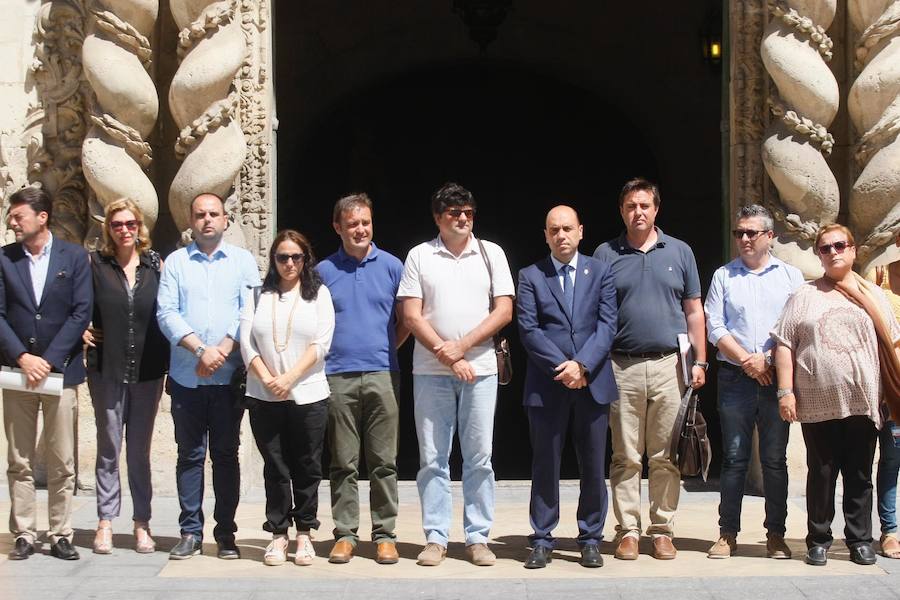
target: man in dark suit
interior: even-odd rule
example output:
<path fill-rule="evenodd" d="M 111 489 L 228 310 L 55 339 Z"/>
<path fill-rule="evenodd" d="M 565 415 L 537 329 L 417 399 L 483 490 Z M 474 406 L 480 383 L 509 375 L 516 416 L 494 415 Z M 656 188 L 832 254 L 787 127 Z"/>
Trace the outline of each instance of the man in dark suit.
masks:
<path fill-rule="evenodd" d="M 3 247 L 0 253 L 0 351 L 5 365 L 19 368 L 25 374 L 27 391 L 3 390 L 3 420 L 8 443 L 8 477 L 11 505 L 10 530 L 16 539 L 9 560 L 27 559 L 34 551 L 37 522 L 33 468 L 37 431 L 38 410 L 42 411 L 46 446 L 49 528 L 48 535 L 53 557 L 74 561 L 80 557 L 72 546 L 71 508 L 75 484 L 74 452 L 75 446 L 76 386 L 85 380 L 82 345 L 82 335 L 90 320 L 93 294 L 88 254 L 84 248 L 54 237 L 48 229 L 53 207 L 49 194 L 40 188 L 22 188 L 10 197 L 7 224 L 17 241 Z M 63 374 L 63 390 L 60 396 L 41 393 L 41 387 L 51 372 Z"/>
<path fill-rule="evenodd" d="M 605 450 L 610 403 L 618 394 L 608 357 L 616 329 L 617 313 L 615 289 L 609 266 L 577 252 L 584 231 L 576 212 L 568 206 L 556 206 L 546 217 L 545 237 L 551 252 L 550 256 L 520 271 L 517 304 L 520 335 L 528 356 L 524 403 L 529 420 L 533 452 L 530 518 L 534 533 L 530 538 L 532 549 L 525 568 L 544 568 L 550 561 L 554 543 L 552 532 L 559 520 L 559 484 L 561 455 L 570 418 L 573 414 L 573 437 L 581 475 L 577 520 L 579 531 L 577 541 L 581 551 L 581 564 L 586 567 L 600 567 L 603 563 L 599 548 L 608 507 L 605 479 Z"/>

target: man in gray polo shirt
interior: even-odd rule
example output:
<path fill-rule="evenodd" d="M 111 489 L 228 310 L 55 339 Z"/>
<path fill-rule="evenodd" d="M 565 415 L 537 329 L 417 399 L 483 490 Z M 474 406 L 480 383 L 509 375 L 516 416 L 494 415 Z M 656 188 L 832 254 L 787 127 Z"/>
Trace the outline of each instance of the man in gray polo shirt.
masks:
<path fill-rule="evenodd" d="M 627 230 L 620 236 L 599 246 L 593 257 L 611 264 L 619 305 L 617 333 L 612 347 L 613 368 L 620 396 L 611 406 L 610 423 L 613 452 L 609 475 L 615 516 L 618 521 L 616 559 L 637 560 L 641 523 L 640 488 L 643 453 L 648 455 L 649 475 L 650 523 L 645 531 L 653 537 L 653 556 L 658 559 L 674 559 L 677 552 L 672 542 L 674 517 L 680 493 L 680 472 L 668 459 L 667 448 L 684 389 L 678 362 L 677 335 L 687 333 L 696 358 L 691 370 L 693 388 L 698 388 L 705 384 L 706 358 L 705 327 L 698 270 L 692 251 L 685 243 L 665 234 L 654 225 L 661 201 L 657 185 L 639 177 L 626 183 L 619 196 L 619 209 Z"/>

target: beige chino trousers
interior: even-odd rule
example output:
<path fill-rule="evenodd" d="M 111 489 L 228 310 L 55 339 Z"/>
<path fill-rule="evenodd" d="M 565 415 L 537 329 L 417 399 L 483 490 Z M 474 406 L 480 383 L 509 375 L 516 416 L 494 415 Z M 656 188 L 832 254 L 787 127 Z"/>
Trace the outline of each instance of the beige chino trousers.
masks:
<path fill-rule="evenodd" d="M 616 354 L 612 354 L 614 374 L 619 390 L 619 398 L 611 404 L 610 419 L 612 454 L 609 479 L 612 492 L 613 511 L 618 523 L 616 527 L 617 539 L 630 532 L 641 533 L 641 488 L 642 458 L 645 453 L 648 457 L 649 508 L 650 524 L 645 531 L 649 535 L 674 535 L 674 519 L 680 493 L 680 472 L 667 458 L 670 437 L 685 388 L 681 382 L 677 352 L 663 358 L 655 359 L 631 358 Z"/>
<path fill-rule="evenodd" d="M 61 396 L 9 390 L 3 390 L 3 408 L 4 426 L 8 444 L 8 468 L 7 473 L 11 503 L 9 528 L 14 538 L 25 537 L 34 544 L 37 537 L 37 522 L 36 499 L 33 467 L 37 437 L 37 412 L 42 409 L 46 452 L 49 524 L 48 537 L 52 545 L 63 537 L 71 541 L 73 532 L 71 524 L 72 501 L 75 487 L 75 449 L 76 393 L 74 387 L 64 387 Z"/>

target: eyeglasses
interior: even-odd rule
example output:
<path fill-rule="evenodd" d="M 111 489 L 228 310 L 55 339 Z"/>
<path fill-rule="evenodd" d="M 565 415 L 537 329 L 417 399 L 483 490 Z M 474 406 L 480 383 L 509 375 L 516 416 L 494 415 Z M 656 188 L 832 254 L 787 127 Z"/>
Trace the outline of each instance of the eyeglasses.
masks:
<path fill-rule="evenodd" d="M 116 230 L 120 229 L 125 228 L 130 231 L 135 231 L 140 226 L 141 222 L 137 220 L 130 220 L 126 221 L 111 221 L 109 224 L 111 230 Z"/>
<path fill-rule="evenodd" d="M 459 217 L 464 214 L 468 219 L 472 219 L 475 213 L 475 208 L 471 208 L 467 209 L 449 209 L 445 212 L 455 219 Z"/>
<path fill-rule="evenodd" d="M 742 240 L 745 234 L 750 241 L 755 241 L 761 234 L 765 233 L 770 230 L 736 229 L 732 230 L 732 234 L 736 240 Z"/>
<path fill-rule="evenodd" d="M 819 254 L 824 255 L 830 255 L 833 248 L 836 254 L 842 254 L 847 248 L 853 245 L 847 241 L 837 241 L 831 244 L 824 244 L 818 247 Z"/>
<path fill-rule="evenodd" d="M 279 254 L 281 253 L 275 255 L 276 261 L 281 264 L 286 264 L 290 261 L 292 261 L 296 264 L 301 262 L 305 259 L 305 255 L 301 253 L 289 254 Z"/>

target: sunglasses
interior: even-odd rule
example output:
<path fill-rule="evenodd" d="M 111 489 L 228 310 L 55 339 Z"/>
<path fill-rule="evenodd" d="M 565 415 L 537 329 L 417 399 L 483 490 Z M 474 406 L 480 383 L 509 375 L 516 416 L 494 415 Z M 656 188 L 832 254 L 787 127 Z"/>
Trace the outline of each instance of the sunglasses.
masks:
<path fill-rule="evenodd" d="M 762 234 L 767 232 L 768 230 L 739 229 L 738 229 L 732 230 L 733 237 L 737 240 L 742 240 L 745 235 L 750 241 L 754 241 Z"/>
<path fill-rule="evenodd" d="M 837 241 L 831 244 L 825 244 L 818 246 L 818 250 L 819 254 L 824 255 L 830 255 L 833 248 L 836 254 L 842 254 L 847 248 L 853 246 L 847 241 Z"/>
<path fill-rule="evenodd" d="M 475 209 L 472 208 L 468 209 L 449 209 L 445 212 L 453 218 L 458 218 L 463 214 L 469 219 L 473 218 L 475 213 Z"/>
<path fill-rule="evenodd" d="M 109 224 L 111 230 L 118 230 L 124 228 L 130 231 L 135 231 L 140 226 L 141 222 L 137 220 L 129 220 L 127 221 L 111 221 Z"/>
<path fill-rule="evenodd" d="M 286 264 L 290 261 L 292 261 L 296 264 L 301 262 L 305 259 L 305 255 L 301 253 L 289 254 L 279 254 L 281 253 L 275 255 L 276 261 L 281 264 Z"/>

